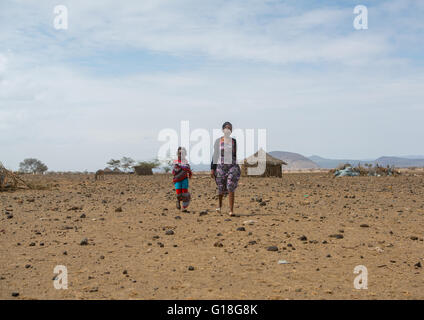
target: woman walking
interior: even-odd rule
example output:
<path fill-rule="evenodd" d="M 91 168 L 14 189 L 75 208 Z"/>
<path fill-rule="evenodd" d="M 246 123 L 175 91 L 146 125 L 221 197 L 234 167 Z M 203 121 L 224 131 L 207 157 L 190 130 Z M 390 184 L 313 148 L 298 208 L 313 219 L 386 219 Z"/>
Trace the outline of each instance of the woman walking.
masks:
<path fill-rule="evenodd" d="M 231 137 L 232 129 L 232 124 L 229 122 L 225 122 L 222 126 L 222 128 L 224 135 L 216 140 L 214 146 L 214 151 L 211 166 L 211 177 L 215 179 L 218 188 L 219 204 L 217 211 L 221 212 L 223 195 L 228 193 L 229 197 L 229 208 L 230 210 L 229 215 L 233 215 L 234 205 L 235 191 L 237 187 L 241 172 L 239 165 L 237 163 L 237 140 Z"/>

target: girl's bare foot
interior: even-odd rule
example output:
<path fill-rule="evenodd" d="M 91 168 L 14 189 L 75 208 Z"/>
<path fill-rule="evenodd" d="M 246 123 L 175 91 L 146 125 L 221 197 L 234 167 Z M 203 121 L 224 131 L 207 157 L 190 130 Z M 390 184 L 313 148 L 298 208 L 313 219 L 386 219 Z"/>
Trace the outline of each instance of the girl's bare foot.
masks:
<path fill-rule="evenodd" d="M 234 214 L 231 210 L 229 213 L 230 216 L 233 216 Z"/>

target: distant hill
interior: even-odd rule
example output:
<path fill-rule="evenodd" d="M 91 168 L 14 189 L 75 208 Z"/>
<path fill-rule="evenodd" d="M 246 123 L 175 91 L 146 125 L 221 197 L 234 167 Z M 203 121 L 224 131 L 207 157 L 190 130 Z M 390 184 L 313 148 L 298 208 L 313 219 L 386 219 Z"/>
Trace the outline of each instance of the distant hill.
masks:
<path fill-rule="evenodd" d="M 308 158 L 313 161 L 322 168 L 328 169 L 332 169 L 337 167 L 341 164 L 349 163 L 353 166 L 357 166 L 360 162 L 361 164 L 368 163 L 373 163 L 373 160 L 362 160 L 342 159 L 331 159 L 323 158 L 319 156 L 314 155 L 309 157 Z"/>
<path fill-rule="evenodd" d="M 394 166 L 399 168 L 410 167 L 424 167 L 424 159 L 418 157 L 414 159 L 410 159 L 402 157 L 391 157 L 385 156 L 374 160 L 370 159 L 355 160 L 353 159 L 329 159 L 323 158 L 315 155 L 308 158 L 318 164 L 322 168 L 330 169 L 335 168 L 341 164 L 348 163 L 356 167 L 359 163 L 362 165 L 369 163 L 374 165 L 378 163 L 379 165 L 384 166 Z"/>
<path fill-rule="evenodd" d="M 405 167 L 424 167 L 424 159 L 410 159 L 399 157 L 394 157 L 384 156 L 375 160 L 375 163 L 377 163 L 380 165 L 385 166 L 389 165 L 390 166 L 394 165 L 396 167 L 400 167 L 398 168 Z"/>
<path fill-rule="evenodd" d="M 420 159 L 424 160 L 424 155 L 404 155 L 406 156 L 402 156 L 399 158 L 414 159 Z"/>
<path fill-rule="evenodd" d="M 285 161 L 288 164 L 283 166 L 283 170 L 289 170 L 310 169 L 318 169 L 320 168 L 318 164 L 311 160 L 300 154 L 296 153 L 281 151 L 273 151 L 268 153 L 270 154 L 270 155 L 278 159 Z"/>
<path fill-rule="evenodd" d="M 364 159 L 360 160 L 348 159 L 328 159 L 315 155 L 307 157 L 297 153 L 282 151 L 273 151 L 268 154 L 278 159 L 285 161 L 288 164 L 283 166 L 283 170 L 320 169 L 318 168 L 328 169 L 332 169 L 337 167 L 341 164 L 349 163 L 354 166 L 356 166 L 360 163 L 362 165 L 369 163 L 374 165 L 377 163 L 382 166 L 393 165 L 398 168 L 413 167 L 424 167 L 424 156 L 410 156 L 410 158 L 404 157 L 400 157 L 384 156 L 377 159 Z M 210 171 L 210 164 L 201 164 L 199 165 L 192 165 L 192 171 Z"/>

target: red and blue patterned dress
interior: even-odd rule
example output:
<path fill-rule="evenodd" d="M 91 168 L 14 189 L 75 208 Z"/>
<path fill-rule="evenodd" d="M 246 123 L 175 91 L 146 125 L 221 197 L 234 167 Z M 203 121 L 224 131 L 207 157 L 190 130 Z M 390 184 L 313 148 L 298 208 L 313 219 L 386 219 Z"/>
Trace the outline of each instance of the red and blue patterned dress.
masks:
<path fill-rule="evenodd" d="M 178 201 L 182 201 L 183 209 L 187 208 L 190 202 L 190 193 L 188 192 L 189 184 L 188 179 L 192 177 L 192 172 L 190 166 L 187 161 L 183 160 L 174 160 L 174 166 L 172 171 L 173 177 L 174 175 L 173 181 L 175 188 Z"/>

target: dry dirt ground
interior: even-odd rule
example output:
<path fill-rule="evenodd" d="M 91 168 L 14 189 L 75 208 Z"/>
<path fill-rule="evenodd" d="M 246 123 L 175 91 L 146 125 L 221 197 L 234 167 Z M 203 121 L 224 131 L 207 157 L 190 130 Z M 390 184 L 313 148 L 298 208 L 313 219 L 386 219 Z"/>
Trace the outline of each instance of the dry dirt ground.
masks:
<path fill-rule="evenodd" d="M 424 174 L 406 173 L 399 177 L 332 177 L 326 173 L 291 173 L 279 178 L 241 178 L 236 194 L 236 217 L 229 218 L 227 198 L 222 213 L 216 213 L 215 182 L 205 175 L 195 175 L 190 182 L 192 197 L 189 214 L 175 209 L 175 200 L 171 177 L 166 175 L 142 176 L 106 176 L 105 181 L 94 182 L 93 175 L 54 175 L 25 177 L 51 186 L 49 190 L 24 190 L 0 193 L 0 299 L 424 299 Z M 54 289 L 55 265 L 65 265 L 68 272 L 68 290 Z M 368 289 L 354 289 L 354 267 L 364 265 L 368 272 Z M 276 246 L 279 251 L 267 251 L 269 246 Z M 87 245 L 80 245 L 84 237 L 88 240 Z M 279 260 L 286 260 L 288 264 L 278 264 Z"/>

